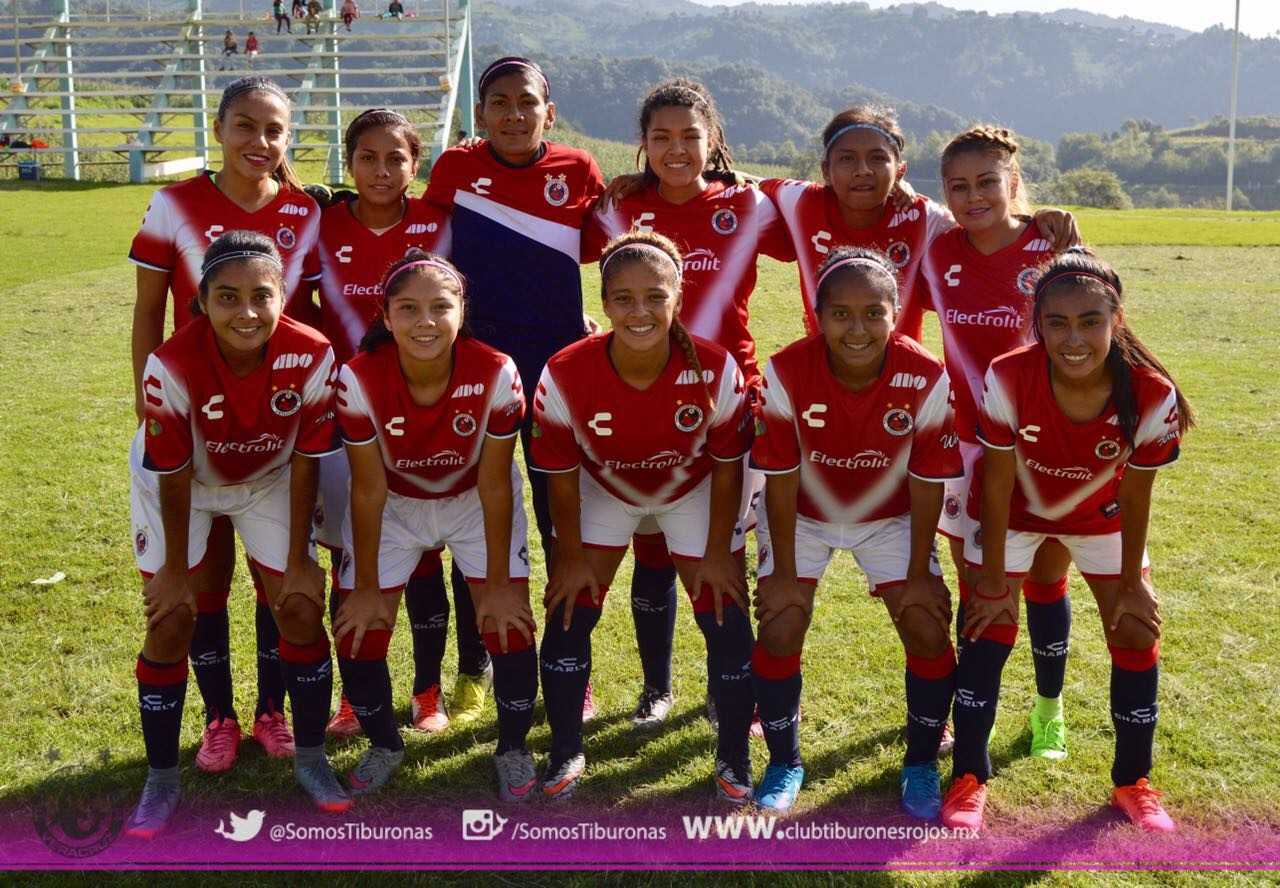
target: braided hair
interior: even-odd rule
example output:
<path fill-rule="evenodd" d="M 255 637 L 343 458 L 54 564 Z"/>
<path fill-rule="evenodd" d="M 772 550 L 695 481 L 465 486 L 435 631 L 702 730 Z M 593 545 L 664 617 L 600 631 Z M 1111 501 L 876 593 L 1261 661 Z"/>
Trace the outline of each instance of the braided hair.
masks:
<path fill-rule="evenodd" d="M 643 264 L 665 278 L 680 299 L 683 261 L 679 249 L 671 239 L 652 231 L 633 231 L 611 239 L 604 249 L 599 262 L 601 271 L 602 303 L 606 297 L 610 282 L 623 268 L 635 263 Z M 704 374 L 693 338 L 681 321 L 677 312 L 672 320 L 670 335 L 701 382 L 709 409 L 715 411 L 715 401 Z M 669 257 L 669 264 L 654 252 L 655 248 Z"/>
<path fill-rule="evenodd" d="M 471 332 L 467 322 L 467 305 L 465 279 L 461 272 L 445 258 L 418 248 L 410 248 L 405 255 L 387 268 L 379 285 L 382 311 L 374 318 L 359 345 L 360 352 L 372 352 L 385 343 L 394 341 L 394 337 L 385 322 L 384 315 L 392 298 L 416 278 L 433 277 L 442 288 L 457 295 L 461 303 L 462 319 L 458 332 L 459 337 L 470 336 Z M 401 270 L 414 263 L 427 263 L 406 271 Z"/>
<path fill-rule="evenodd" d="M 703 173 L 704 177 L 731 183 L 736 180 L 732 170 L 733 158 L 724 134 L 723 120 L 708 89 L 702 83 L 686 78 L 674 78 L 662 82 L 652 89 L 642 102 L 639 115 L 641 146 L 637 149 L 636 168 L 642 170 L 646 184 L 651 184 L 658 179 L 648 162 L 643 144 L 656 111 L 669 107 L 689 108 L 701 117 L 708 132 L 708 156 Z"/>
<path fill-rule="evenodd" d="M 992 125 L 977 125 L 955 136 L 943 150 L 940 163 L 942 177 L 945 183 L 947 166 L 959 156 L 969 153 L 982 153 L 990 155 L 1005 164 L 1009 171 L 1014 187 L 1010 202 L 1011 210 L 1015 215 L 1024 216 L 1029 214 L 1030 206 L 1027 187 L 1018 156 L 1021 147 L 1014 133 L 1009 129 Z"/>
<path fill-rule="evenodd" d="M 1087 247 L 1075 246 L 1057 255 L 1041 266 L 1039 279 L 1034 293 L 1033 330 L 1037 341 L 1043 343 L 1042 319 L 1044 304 L 1051 295 L 1078 288 L 1092 290 L 1104 296 L 1111 314 L 1119 313 L 1123 305 L 1123 287 L 1119 276 L 1109 264 L 1096 257 Z M 1131 448 L 1135 446 L 1135 438 L 1139 417 L 1132 376 L 1135 368 L 1150 369 L 1172 382 L 1174 378 L 1130 328 L 1122 317 L 1112 331 L 1111 347 L 1105 359 L 1112 378 L 1111 398 L 1116 410 L 1120 430 Z M 1194 412 L 1174 382 L 1180 435 L 1196 424 Z"/>
<path fill-rule="evenodd" d="M 251 93 L 260 92 L 268 94 L 279 99 L 287 109 L 291 108 L 291 103 L 287 94 L 281 86 L 269 78 L 261 76 L 247 76 L 236 79 L 225 87 L 221 96 L 216 115 L 218 121 L 225 122 L 228 113 L 235 102 Z M 303 193 L 304 185 L 292 168 L 287 156 L 282 157 L 279 164 L 270 176 L 284 188 Z"/>

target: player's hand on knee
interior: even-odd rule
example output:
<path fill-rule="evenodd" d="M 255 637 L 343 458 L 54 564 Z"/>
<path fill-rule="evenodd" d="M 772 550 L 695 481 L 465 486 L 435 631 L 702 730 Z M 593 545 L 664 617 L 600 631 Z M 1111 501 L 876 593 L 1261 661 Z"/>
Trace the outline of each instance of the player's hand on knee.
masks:
<path fill-rule="evenodd" d="M 275 610 L 280 611 L 291 596 L 300 595 L 314 604 L 323 612 L 326 580 L 325 572 L 314 560 L 308 557 L 297 563 L 290 563 L 287 567 L 282 579 L 281 588 Z"/>
<path fill-rule="evenodd" d="M 573 611 L 579 591 L 587 590 L 594 605 L 599 606 L 602 600 L 597 579 L 583 552 L 562 551 L 557 550 L 551 577 L 544 598 L 544 602 L 548 621 L 560 605 L 564 605 L 563 628 L 567 631 L 571 625 Z"/>
<path fill-rule="evenodd" d="M 524 585 L 508 581 L 504 583 L 473 584 L 472 589 L 473 600 L 475 604 L 477 629 L 482 633 L 496 632 L 502 653 L 508 653 L 508 634 L 511 629 L 517 630 L 529 645 L 533 646 L 535 626 L 527 589 Z"/>
<path fill-rule="evenodd" d="M 770 622 L 788 608 L 797 606 L 807 617 L 812 614 L 813 602 L 813 587 L 793 577 L 783 577 L 775 573 L 760 579 L 755 596 L 755 614 L 758 624 L 762 627 Z"/>
<path fill-rule="evenodd" d="M 700 595 L 704 588 L 709 587 L 711 591 L 717 625 L 723 625 L 724 601 L 726 597 L 732 600 L 745 614 L 748 610 L 746 583 L 737 561 L 729 551 L 708 551 L 699 562 L 695 575 L 694 584 L 694 596 Z"/>
<path fill-rule="evenodd" d="M 335 639 L 340 639 L 350 632 L 353 636 L 349 655 L 353 659 L 357 657 L 363 638 L 368 630 L 380 628 L 390 630 L 392 623 L 392 618 L 381 591 L 377 589 L 364 589 L 358 588 L 345 596 L 334 621 L 333 631 Z"/>
<path fill-rule="evenodd" d="M 197 612 L 194 590 L 186 570 L 163 566 L 144 584 L 143 593 L 148 630 L 153 629 L 179 608 L 186 606 L 193 620 Z"/>
<path fill-rule="evenodd" d="M 1135 619 L 1148 629 L 1153 637 L 1152 643 L 1160 638 L 1161 632 L 1162 618 L 1159 612 L 1159 600 L 1154 587 L 1146 575 L 1141 575 L 1135 578 L 1121 579 L 1116 601 L 1108 622 L 1110 632 L 1114 633 L 1119 631 L 1122 618 L 1127 615 Z"/>
<path fill-rule="evenodd" d="M 895 623 L 900 623 L 904 614 L 910 607 L 918 607 L 941 626 L 944 635 L 948 634 L 951 616 L 949 593 L 941 579 L 930 573 L 917 576 L 909 576 L 905 582 L 895 610 L 891 611 L 891 616 Z"/>
<path fill-rule="evenodd" d="M 1004 576 L 994 577 L 985 572 L 980 575 L 964 607 L 965 621 L 961 634 L 971 641 L 975 641 L 992 625 L 996 624 L 1002 616 L 1007 616 L 1010 623 L 1017 623 L 1017 602 Z"/>

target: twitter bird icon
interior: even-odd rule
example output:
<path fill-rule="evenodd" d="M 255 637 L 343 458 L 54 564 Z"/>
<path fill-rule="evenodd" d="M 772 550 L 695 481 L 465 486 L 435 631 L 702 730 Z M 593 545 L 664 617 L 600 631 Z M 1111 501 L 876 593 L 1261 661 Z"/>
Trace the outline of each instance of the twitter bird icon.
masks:
<path fill-rule="evenodd" d="M 265 812 L 261 810 L 250 810 L 245 817 L 240 817 L 233 811 L 229 813 L 231 827 L 230 831 L 227 830 L 224 821 L 220 820 L 214 831 L 225 838 L 237 842 L 247 842 L 256 837 L 260 831 L 264 822 Z"/>

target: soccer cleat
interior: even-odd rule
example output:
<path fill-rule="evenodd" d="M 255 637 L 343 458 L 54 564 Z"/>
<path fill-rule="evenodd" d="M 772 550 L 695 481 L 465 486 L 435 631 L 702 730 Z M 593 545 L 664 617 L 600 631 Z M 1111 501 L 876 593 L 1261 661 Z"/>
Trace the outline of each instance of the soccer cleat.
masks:
<path fill-rule="evenodd" d="M 673 704 L 673 697 L 670 691 L 664 692 L 646 685 L 642 690 L 638 703 L 632 717 L 632 725 L 642 729 L 655 727 L 659 725 L 666 719 Z"/>
<path fill-rule="evenodd" d="M 1149 832 L 1171 832 L 1177 829 L 1174 822 L 1159 802 L 1162 793 L 1149 785 L 1148 779 L 1144 777 L 1132 785 L 1115 787 L 1112 796 L 1112 804 L 1126 814 L 1132 823 Z"/>
<path fill-rule="evenodd" d="M 494 756 L 494 764 L 498 782 L 498 792 L 500 800 L 506 802 L 524 802 L 533 797 L 533 790 L 537 784 L 536 771 L 532 755 L 525 749 L 512 749 L 502 754 Z"/>
<path fill-rule="evenodd" d="M 939 773 L 936 762 L 927 762 L 921 764 L 904 766 L 901 773 L 902 806 L 909 815 L 923 820 L 934 820 L 938 818 L 942 804 Z"/>
<path fill-rule="evenodd" d="M 572 796 L 585 769 L 585 757 L 582 753 L 578 753 L 566 761 L 552 773 L 548 767 L 548 772 L 543 780 L 542 789 L 544 797 L 554 801 L 565 800 Z"/>
<path fill-rule="evenodd" d="M 795 802 L 804 779 L 804 769 L 800 766 L 792 766 L 771 764 L 767 766 L 760 785 L 756 791 L 756 802 L 760 808 L 782 814 L 787 813 Z"/>
<path fill-rule="evenodd" d="M 394 750 L 371 745 L 364 753 L 353 770 L 348 775 L 348 781 L 352 795 L 357 795 L 375 792 L 386 784 L 399 766 L 405 755 L 404 749 Z"/>
<path fill-rule="evenodd" d="M 938 751 L 938 756 L 943 756 L 951 754 L 954 748 L 954 736 L 949 722 L 944 724 Z"/>
<path fill-rule="evenodd" d="M 253 726 L 253 739 L 260 744 L 267 755 L 273 758 L 289 758 L 295 755 L 295 744 L 293 735 L 283 713 L 273 710 L 259 715 Z"/>
<path fill-rule="evenodd" d="M 362 729 L 354 710 L 347 697 L 343 694 L 337 711 L 326 726 L 326 734 L 332 736 L 340 738 L 347 738 L 360 734 Z"/>
<path fill-rule="evenodd" d="M 944 825 L 951 828 L 962 828 L 977 832 L 983 828 L 983 816 L 987 794 L 987 785 L 979 783 L 974 774 L 964 774 L 953 781 L 942 803 L 941 812 L 941 820 Z"/>
<path fill-rule="evenodd" d="M 295 757 L 295 776 L 299 784 L 315 803 L 320 810 L 329 813 L 343 813 L 353 805 L 353 800 L 347 790 L 342 786 L 324 753 L 323 747 L 319 747 L 318 754 Z"/>
<path fill-rule="evenodd" d="M 1037 707 L 1032 707 L 1029 720 L 1032 735 L 1030 755 L 1034 757 L 1040 757 L 1056 761 L 1067 758 L 1067 749 L 1065 737 L 1065 720 L 1060 714 L 1056 717 L 1043 718 Z"/>
<path fill-rule="evenodd" d="M 585 690 L 582 717 L 584 723 L 590 721 L 596 717 L 597 713 L 597 709 L 594 697 L 592 682 L 588 680 Z"/>
<path fill-rule="evenodd" d="M 210 773 L 218 773 L 230 770 L 235 763 L 241 738 L 241 732 L 237 720 L 228 718 L 217 718 L 206 726 L 196 758 L 196 765 L 203 771 Z"/>
<path fill-rule="evenodd" d="M 433 684 L 421 693 L 413 695 L 411 702 L 411 727 L 415 730 L 427 733 L 438 733 L 447 729 L 450 720 L 442 699 L 440 684 Z"/>
<path fill-rule="evenodd" d="M 717 758 L 715 770 L 715 784 L 720 798 L 732 805 L 739 806 L 749 803 L 753 797 L 751 768 L 749 760 L 743 762 L 738 768 Z"/>
<path fill-rule="evenodd" d="M 140 800 L 125 829 L 125 834 L 131 837 L 150 840 L 163 831 L 170 821 L 178 805 L 180 798 L 180 788 L 177 782 L 164 782 L 154 779 L 149 775 L 144 787 Z"/>
<path fill-rule="evenodd" d="M 449 703 L 447 711 L 452 714 L 452 721 L 458 725 L 471 725 L 478 721 L 484 713 L 486 697 L 493 681 L 493 667 L 491 662 L 479 676 L 465 673 L 459 673 L 456 680 L 452 697 Z"/>

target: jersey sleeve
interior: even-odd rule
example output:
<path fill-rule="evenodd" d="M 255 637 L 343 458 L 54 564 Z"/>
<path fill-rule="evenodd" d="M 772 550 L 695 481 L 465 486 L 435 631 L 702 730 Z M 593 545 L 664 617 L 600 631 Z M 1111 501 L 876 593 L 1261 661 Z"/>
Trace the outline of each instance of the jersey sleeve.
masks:
<path fill-rule="evenodd" d="M 377 433 L 374 415 L 358 378 L 348 365 L 343 365 L 339 371 L 336 396 L 337 416 L 341 437 L 344 443 L 357 445 L 368 444 L 376 439 Z"/>
<path fill-rule="evenodd" d="M 939 376 L 918 409 L 907 469 L 912 476 L 925 481 L 939 481 L 963 477 L 963 463 L 959 450 L 959 441 L 954 429 L 954 413 L 948 376 L 944 371 Z"/>
<path fill-rule="evenodd" d="M 710 424 L 707 441 L 707 452 L 718 461 L 737 461 L 751 449 L 753 429 L 752 416 L 748 408 L 745 380 L 741 371 L 731 355 L 726 354 L 717 388 L 715 409 Z"/>
<path fill-rule="evenodd" d="M 319 281 L 321 275 L 320 252 L 320 239 L 321 211 L 318 205 L 313 202 L 312 211 L 309 213 L 304 234 L 305 241 L 309 246 L 303 260 L 302 277 L 303 281 Z"/>
<path fill-rule="evenodd" d="M 314 364 L 303 390 L 303 403 L 295 452 L 305 456 L 318 457 L 336 451 L 339 447 L 337 426 L 335 418 L 335 387 L 338 371 L 332 348 L 327 346 L 322 358 Z"/>
<path fill-rule="evenodd" d="M 456 176 L 454 169 L 457 165 L 457 148 L 444 151 L 431 169 L 428 183 L 423 199 L 434 206 L 446 211 L 453 211 Z"/>
<path fill-rule="evenodd" d="M 1152 409 L 1141 417 L 1139 425 L 1135 433 L 1135 448 L 1128 461 L 1130 467 L 1142 470 L 1154 470 L 1173 463 L 1178 459 L 1180 444 L 1180 421 L 1176 390 L 1171 385 L 1164 398 L 1154 403 Z"/>
<path fill-rule="evenodd" d="M 984 383 L 984 392 L 980 409 L 977 436 L 982 443 L 995 449 L 1012 450 L 1014 446 L 1017 423 L 1016 411 L 1011 392 L 997 373 L 994 366 L 988 369 Z"/>
<path fill-rule="evenodd" d="M 190 397 L 184 381 L 179 376 L 172 374 L 161 359 L 154 354 L 148 357 L 143 376 L 143 384 L 145 407 L 145 452 L 144 467 L 157 473 L 166 474 L 179 471 L 190 463 L 193 453 L 193 441 L 190 412 Z"/>
<path fill-rule="evenodd" d="M 759 236 L 758 251 L 778 261 L 791 262 L 796 260 L 794 245 L 786 226 L 772 199 L 761 191 L 756 191 L 760 198 L 757 208 L 759 215 Z"/>
<path fill-rule="evenodd" d="M 628 231 L 625 216 L 619 207 L 608 209 L 599 206 L 587 219 L 582 230 L 581 261 L 584 264 L 598 260 L 609 240 Z"/>
<path fill-rule="evenodd" d="M 794 419 L 794 408 L 787 390 L 774 367 L 774 362 L 770 361 L 765 370 L 760 414 L 751 454 L 751 466 L 766 474 L 785 474 L 797 469 L 800 464 L 800 444 Z"/>
<path fill-rule="evenodd" d="M 531 468 L 548 473 L 561 473 L 571 471 L 579 466 L 581 459 L 580 449 L 573 431 L 571 415 L 549 366 L 544 369 L 533 400 L 534 418 L 531 436 Z"/>
<path fill-rule="evenodd" d="M 165 189 L 154 192 L 140 228 L 132 242 L 128 258 L 135 264 L 155 271 L 170 272 L 176 267 L 177 259 L 174 237 L 176 228 L 171 199 Z"/>
<path fill-rule="evenodd" d="M 930 199 L 925 198 L 925 219 L 926 223 L 925 240 L 925 250 L 939 236 L 953 227 L 957 224 L 953 215 L 947 207 Z"/>
<path fill-rule="evenodd" d="M 491 399 L 488 419 L 486 426 L 486 433 L 489 437 L 500 438 L 509 438 L 517 435 L 525 413 L 525 400 L 520 377 L 514 361 L 508 357 L 500 370 L 494 383 L 495 391 Z"/>

